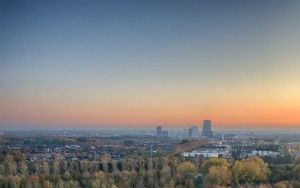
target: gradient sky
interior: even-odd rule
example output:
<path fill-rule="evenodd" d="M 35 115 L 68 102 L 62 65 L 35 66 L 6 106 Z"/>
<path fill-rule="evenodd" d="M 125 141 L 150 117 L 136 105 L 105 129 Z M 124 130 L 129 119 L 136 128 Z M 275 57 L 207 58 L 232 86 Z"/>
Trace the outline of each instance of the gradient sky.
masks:
<path fill-rule="evenodd" d="M 109 126 L 132 127 L 154 126 L 158 124 L 169 126 L 200 124 L 203 118 L 210 118 L 216 127 L 254 128 L 261 127 L 286 128 L 300 128 L 300 1 L 140 1 L 27 1 L 1 0 L 0 5 L 0 128 L 9 128 L 87 127 L 105 127 Z"/>

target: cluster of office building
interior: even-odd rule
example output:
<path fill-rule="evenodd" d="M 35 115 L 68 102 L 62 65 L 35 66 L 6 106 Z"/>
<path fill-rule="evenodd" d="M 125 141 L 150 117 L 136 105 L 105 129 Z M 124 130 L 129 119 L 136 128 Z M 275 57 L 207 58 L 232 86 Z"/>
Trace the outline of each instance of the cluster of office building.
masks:
<path fill-rule="evenodd" d="M 210 138 L 212 138 L 213 134 L 211 122 L 211 120 L 207 120 L 207 119 L 203 121 L 202 128 L 202 134 L 201 134 L 198 126 L 192 126 L 188 129 L 184 129 L 184 131 L 189 138 L 195 139 L 203 137 Z M 168 136 L 168 131 L 162 130 L 164 129 L 160 126 L 157 126 L 156 129 L 156 136 Z"/>
<path fill-rule="evenodd" d="M 168 136 L 168 131 L 162 130 L 164 129 L 160 126 L 157 126 L 156 129 L 156 136 Z"/>

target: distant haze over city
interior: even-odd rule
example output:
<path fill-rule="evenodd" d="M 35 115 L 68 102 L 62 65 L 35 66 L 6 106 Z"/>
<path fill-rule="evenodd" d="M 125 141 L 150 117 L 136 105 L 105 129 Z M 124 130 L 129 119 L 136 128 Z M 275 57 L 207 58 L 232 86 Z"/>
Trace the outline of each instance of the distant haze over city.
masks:
<path fill-rule="evenodd" d="M 90 1 L 27 1 L 2 0 L 0 7 L 0 129 L 127 128 L 142 129 L 160 126 L 167 128 L 185 128 L 196 126 L 202 129 L 202 121 L 207 118 L 212 120 L 213 130 L 240 129 L 272 129 L 299 130 L 300 126 L 300 1 L 229 1 L 225 3 L 221 1 Z"/>

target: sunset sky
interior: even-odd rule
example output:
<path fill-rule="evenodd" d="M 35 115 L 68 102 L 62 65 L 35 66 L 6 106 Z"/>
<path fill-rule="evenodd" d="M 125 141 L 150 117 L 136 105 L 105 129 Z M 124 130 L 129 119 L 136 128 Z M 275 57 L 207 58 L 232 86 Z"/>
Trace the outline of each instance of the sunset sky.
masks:
<path fill-rule="evenodd" d="M 1 0 L 0 5 L 0 128 L 54 128 L 65 127 L 69 128 L 92 127 L 153 127 L 159 124 L 168 127 L 188 126 L 201 123 L 204 118 L 210 118 L 216 128 L 300 128 L 300 1 L 230 1 L 226 2 L 216 1 L 27 1 Z"/>

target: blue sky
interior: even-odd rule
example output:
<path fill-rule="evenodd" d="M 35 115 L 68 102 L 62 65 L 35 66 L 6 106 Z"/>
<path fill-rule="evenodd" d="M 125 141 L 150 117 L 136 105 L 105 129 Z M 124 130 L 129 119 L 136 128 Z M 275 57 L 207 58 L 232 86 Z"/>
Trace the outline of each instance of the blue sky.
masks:
<path fill-rule="evenodd" d="M 114 1 L 0 1 L 0 80 L 1 92 L 0 97 L 3 103 L 0 108 L 2 127 L 11 124 L 21 127 L 24 123 L 33 125 L 66 124 L 71 126 L 76 122 L 99 125 L 116 124 L 133 124 L 138 125 L 195 123 L 208 114 L 220 124 L 273 124 L 277 122 L 276 115 L 283 114 L 278 121 L 280 125 L 286 122 L 296 127 L 300 121 L 295 115 L 300 111 L 300 102 L 297 96 L 300 92 L 296 84 L 300 81 L 299 72 L 300 13 L 299 1 Z M 277 104 L 278 113 L 261 116 L 252 112 L 258 109 L 269 109 L 271 104 Z M 234 110 L 228 114 L 231 103 L 235 104 Z M 236 115 L 235 109 L 240 109 L 244 113 Z M 82 109 L 74 112 L 73 108 Z"/>

